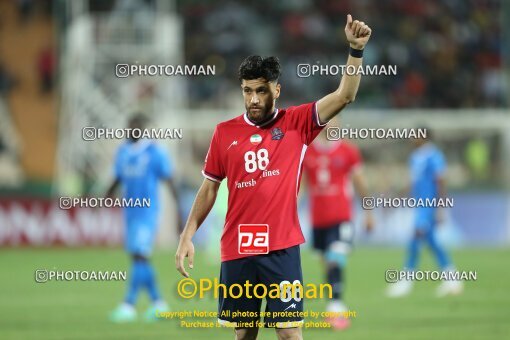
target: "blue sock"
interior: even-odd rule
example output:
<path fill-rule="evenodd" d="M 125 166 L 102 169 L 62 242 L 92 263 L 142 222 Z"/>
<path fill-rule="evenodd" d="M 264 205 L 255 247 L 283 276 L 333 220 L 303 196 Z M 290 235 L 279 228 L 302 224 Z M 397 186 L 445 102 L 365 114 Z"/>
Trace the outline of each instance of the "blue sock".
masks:
<path fill-rule="evenodd" d="M 439 244 L 436 239 L 434 230 L 430 230 L 426 235 L 426 239 L 429 246 L 431 250 L 435 256 L 441 270 L 443 270 L 450 266 L 450 261 L 446 252 Z"/>
<path fill-rule="evenodd" d="M 406 270 L 415 270 L 419 256 L 419 254 L 421 246 L 421 238 L 415 236 L 411 241 L 408 248 L 408 255 L 405 267 Z"/>
<path fill-rule="evenodd" d="M 145 275 L 145 286 L 147 289 L 150 297 L 153 302 L 160 300 L 160 295 L 159 290 L 157 285 L 155 272 L 153 267 L 149 262 L 145 262 L 145 269 L 144 267 Z"/>
<path fill-rule="evenodd" d="M 132 264 L 127 294 L 125 298 L 125 302 L 132 305 L 135 305 L 138 295 L 138 293 L 143 284 L 144 280 L 144 262 L 135 260 Z"/>

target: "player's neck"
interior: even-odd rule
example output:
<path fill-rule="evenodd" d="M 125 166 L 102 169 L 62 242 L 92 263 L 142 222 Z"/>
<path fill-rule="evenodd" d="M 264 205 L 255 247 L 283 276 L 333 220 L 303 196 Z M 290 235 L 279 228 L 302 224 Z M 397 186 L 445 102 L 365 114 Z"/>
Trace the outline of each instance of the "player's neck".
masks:
<path fill-rule="evenodd" d="M 428 141 L 425 142 L 418 146 L 417 147 L 416 149 L 419 150 L 424 150 L 430 148 L 432 146 L 432 142 Z"/>

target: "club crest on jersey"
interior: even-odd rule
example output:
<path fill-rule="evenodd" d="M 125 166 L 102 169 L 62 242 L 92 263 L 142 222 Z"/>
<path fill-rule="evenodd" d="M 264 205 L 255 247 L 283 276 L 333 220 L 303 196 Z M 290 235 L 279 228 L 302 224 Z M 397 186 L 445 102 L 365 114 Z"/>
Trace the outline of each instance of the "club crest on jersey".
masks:
<path fill-rule="evenodd" d="M 279 140 L 283 138 L 284 136 L 284 134 L 279 127 L 276 127 L 271 130 L 272 138 L 272 140 Z"/>
<path fill-rule="evenodd" d="M 262 140 L 262 138 L 259 134 L 255 134 L 251 136 L 250 139 L 251 144 L 256 145 L 260 144 Z"/>

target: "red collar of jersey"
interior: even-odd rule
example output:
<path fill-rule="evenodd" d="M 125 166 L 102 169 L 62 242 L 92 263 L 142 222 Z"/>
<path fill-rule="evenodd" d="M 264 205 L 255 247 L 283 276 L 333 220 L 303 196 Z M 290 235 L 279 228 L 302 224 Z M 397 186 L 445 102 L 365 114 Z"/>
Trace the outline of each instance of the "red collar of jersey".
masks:
<path fill-rule="evenodd" d="M 273 115 L 269 119 L 265 121 L 260 124 L 258 124 L 250 120 L 246 111 L 243 115 L 243 117 L 246 123 L 252 126 L 261 127 L 262 127 L 269 124 L 270 123 L 275 120 L 280 110 L 276 109 Z"/>

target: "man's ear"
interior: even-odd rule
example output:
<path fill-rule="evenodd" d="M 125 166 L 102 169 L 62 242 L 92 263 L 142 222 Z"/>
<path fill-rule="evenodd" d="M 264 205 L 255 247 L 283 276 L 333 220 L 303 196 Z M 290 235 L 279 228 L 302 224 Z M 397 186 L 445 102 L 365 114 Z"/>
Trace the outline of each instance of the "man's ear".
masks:
<path fill-rule="evenodd" d="M 273 99 L 278 99 L 280 95 L 281 87 L 280 83 L 277 83 L 275 87 L 275 98 Z"/>

